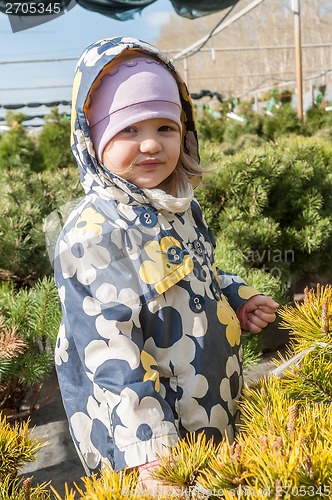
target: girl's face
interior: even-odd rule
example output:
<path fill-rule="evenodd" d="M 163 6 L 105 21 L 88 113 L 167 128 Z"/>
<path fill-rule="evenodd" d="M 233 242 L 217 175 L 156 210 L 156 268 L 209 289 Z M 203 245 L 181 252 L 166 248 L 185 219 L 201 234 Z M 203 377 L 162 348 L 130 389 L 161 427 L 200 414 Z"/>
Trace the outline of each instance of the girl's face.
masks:
<path fill-rule="evenodd" d="M 103 152 L 102 159 L 105 166 L 108 170 L 124 178 L 135 185 L 140 188 L 156 188 L 172 174 L 176 167 L 180 155 L 181 137 L 180 131 L 178 125 L 170 119 L 158 118 L 154 118 L 135 123 L 124 129 L 114 136 L 106 146 Z"/>

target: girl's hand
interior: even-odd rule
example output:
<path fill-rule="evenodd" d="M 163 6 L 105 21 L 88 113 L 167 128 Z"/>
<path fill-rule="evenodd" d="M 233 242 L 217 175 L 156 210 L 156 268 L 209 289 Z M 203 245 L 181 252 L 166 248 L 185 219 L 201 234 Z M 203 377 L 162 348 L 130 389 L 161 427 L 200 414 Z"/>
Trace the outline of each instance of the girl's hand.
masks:
<path fill-rule="evenodd" d="M 137 484 L 137 492 L 143 494 L 149 494 L 157 498 L 169 498 L 173 496 L 180 499 L 183 498 L 183 491 L 181 494 L 181 489 L 174 486 L 168 485 L 154 478 L 151 473 L 158 465 L 158 459 L 157 461 L 145 464 L 138 467 L 139 473 L 139 478 Z"/>
<path fill-rule="evenodd" d="M 259 333 L 269 323 L 275 321 L 276 317 L 275 313 L 280 305 L 270 297 L 262 295 L 255 295 L 246 301 L 237 312 L 237 315 L 242 329 L 255 333 Z"/>

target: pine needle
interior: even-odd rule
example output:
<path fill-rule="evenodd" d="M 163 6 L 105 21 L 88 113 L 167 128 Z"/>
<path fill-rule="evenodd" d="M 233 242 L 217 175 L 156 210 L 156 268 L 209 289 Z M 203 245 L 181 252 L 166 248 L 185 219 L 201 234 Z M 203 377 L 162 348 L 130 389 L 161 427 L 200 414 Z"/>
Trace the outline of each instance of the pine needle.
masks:
<path fill-rule="evenodd" d="M 168 449 L 168 453 L 160 457 L 159 462 L 159 466 L 153 471 L 152 475 L 157 479 L 167 484 L 174 485 L 184 488 L 188 488 L 193 486 L 199 473 L 206 467 L 214 448 L 213 440 L 207 440 L 205 433 L 197 434 L 191 433 L 178 442 L 175 446 Z"/>
<path fill-rule="evenodd" d="M 0 312 L 0 360 L 9 360 L 17 357 L 21 355 L 28 346 L 27 342 L 21 338 L 20 334 L 19 336 L 16 326 L 10 329 L 6 327 L 5 320 L 2 314 Z"/>
<path fill-rule="evenodd" d="M 5 417 L 0 414 L 0 462 L 1 466 L 0 473 L 0 483 L 8 476 L 15 477 L 18 471 L 23 464 L 27 462 L 33 462 L 35 459 L 38 451 L 47 444 L 41 439 L 31 437 L 29 427 L 29 420 L 21 424 L 17 423 L 13 424 L 8 423 Z"/>

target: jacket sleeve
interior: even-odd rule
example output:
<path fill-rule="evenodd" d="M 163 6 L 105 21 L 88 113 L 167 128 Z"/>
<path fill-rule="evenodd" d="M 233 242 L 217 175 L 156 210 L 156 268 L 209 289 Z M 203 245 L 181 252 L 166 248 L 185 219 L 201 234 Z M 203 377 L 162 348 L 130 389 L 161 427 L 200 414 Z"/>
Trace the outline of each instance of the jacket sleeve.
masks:
<path fill-rule="evenodd" d="M 238 311 L 242 304 L 252 296 L 260 294 L 261 293 L 254 288 L 246 284 L 244 280 L 237 275 L 233 274 L 229 274 L 223 271 L 216 267 L 216 274 L 217 274 L 220 287 L 223 293 L 227 298 L 230 305 L 234 311 Z"/>
<path fill-rule="evenodd" d="M 179 439 L 172 411 L 158 391 L 159 385 L 158 367 L 151 355 L 144 351 L 144 331 L 140 322 L 141 298 L 139 279 L 129 257 L 123 253 L 118 242 L 113 243 L 111 232 L 102 230 L 83 233 L 79 230 L 80 226 L 77 222 L 72 229 L 62 234 L 58 242 L 55 264 L 55 277 L 62 303 L 63 319 L 59 334 L 55 357 L 57 372 L 62 396 L 74 442 L 87 472 L 95 472 L 107 461 L 116 471 L 157 459 L 157 454 L 165 453 L 165 447 L 173 444 Z"/>
<path fill-rule="evenodd" d="M 227 299 L 232 309 L 236 312 L 246 300 L 255 295 L 261 294 L 255 288 L 246 284 L 242 278 L 235 274 L 229 274 L 216 267 L 214 263 L 214 253 L 216 246 L 216 242 L 215 237 L 211 229 L 206 222 L 203 216 L 201 207 L 195 198 L 192 205 L 193 214 L 197 225 L 201 227 L 201 232 L 205 234 L 206 241 L 208 241 L 212 250 L 208 250 L 208 255 L 211 254 L 211 263 L 215 277 L 223 294 Z"/>

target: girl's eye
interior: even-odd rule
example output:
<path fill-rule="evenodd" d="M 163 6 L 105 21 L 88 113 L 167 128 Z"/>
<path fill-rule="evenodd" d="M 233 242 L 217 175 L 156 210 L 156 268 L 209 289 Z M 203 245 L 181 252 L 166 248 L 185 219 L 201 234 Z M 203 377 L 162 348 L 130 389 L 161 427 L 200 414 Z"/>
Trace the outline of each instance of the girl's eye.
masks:
<path fill-rule="evenodd" d="M 122 133 L 131 133 L 135 132 L 135 128 L 131 126 L 128 126 L 121 130 Z"/>
<path fill-rule="evenodd" d="M 176 131 L 176 127 L 174 127 L 169 125 L 165 125 L 160 127 L 159 128 L 158 130 L 162 132 L 175 131 Z"/>

